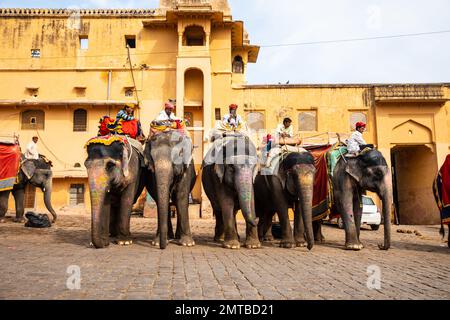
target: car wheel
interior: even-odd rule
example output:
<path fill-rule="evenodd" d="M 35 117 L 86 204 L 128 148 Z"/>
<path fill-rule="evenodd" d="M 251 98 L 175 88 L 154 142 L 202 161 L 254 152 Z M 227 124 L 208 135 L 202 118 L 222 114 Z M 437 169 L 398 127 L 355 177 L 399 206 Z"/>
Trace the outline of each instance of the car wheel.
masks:
<path fill-rule="evenodd" d="M 344 229 L 344 225 L 343 220 L 342 218 L 338 218 L 337 224 L 338 222 L 338 226 L 340 229 Z"/>
<path fill-rule="evenodd" d="M 374 231 L 379 230 L 380 226 L 381 225 L 370 225 L 371 229 Z"/>

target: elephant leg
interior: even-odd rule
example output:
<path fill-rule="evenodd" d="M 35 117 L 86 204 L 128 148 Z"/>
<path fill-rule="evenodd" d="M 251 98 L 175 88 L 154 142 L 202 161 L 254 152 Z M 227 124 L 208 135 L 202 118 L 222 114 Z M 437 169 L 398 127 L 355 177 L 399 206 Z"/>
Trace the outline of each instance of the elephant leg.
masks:
<path fill-rule="evenodd" d="M 237 217 L 238 210 L 235 210 L 234 213 L 234 221 L 235 229 L 239 243 L 241 240 L 238 230 L 237 223 L 236 215 Z"/>
<path fill-rule="evenodd" d="M 120 205 L 119 201 L 116 196 L 113 196 L 111 200 L 110 215 L 109 227 L 109 231 L 110 237 L 115 238 L 117 237 L 119 233 L 118 226 L 118 220 Z"/>
<path fill-rule="evenodd" d="M 354 214 L 355 224 L 357 239 L 361 249 L 364 247 L 360 241 L 360 231 L 362 215 L 362 199 L 360 199 L 360 195 L 359 197 L 360 192 L 355 192 L 353 195 L 353 210 Z"/>
<path fill-rule="evenodd" d="M 24 194 L 25 190 L 23 189 L 16 189 L 18 190 L 13 190 L 13 195 L 15 200 L 16 216 L 13 220 L 14 222 L 19 223 L 23 223 L 25 220 L 23 216 L 24 216 Z"/>
<path fill-rule="evenodd" d="M 351 250 L 359 250 L 361 249 L 356 231 L 355 220 L 354 222 L 353 203 L 353 190 L 348 190 L 348 192 L 343 192 L 339 199 L 339 212 L 344 223 L 346 239 L 345 245 L 346 249 Z"/>
<path fill-rule="evenodd" d="M 124 246 L 131 245 L 133 242 L 130 237 L 130 224 L 131 212 L 133 204 L 134 196 L 134 188 L 129 185 L 122 194 L 120 201 L 120 206 L 117 218 L 117 222 L 116 227 L 118 231 L 117 240 L 117 244 Z"/>
<path fill-rule="evenodd" d="M 5 217 L 6 214 L 8 209 L 8 203 L 10 191 L 4 191 L 0 192 L 0 223 L 4 223 L 6 222 Z"/>
<path fill-rule="evenodd" d="M 450 249 L 450 223 L 448 226 L 448 246 Z"/>
<path fill-rule="evenodd" d="M 263 240 L 269 242 L 270 242 L 274 241 L 274 237 L 272 233 L 272 224 L 273 224 L 272 220 L 275 213 L 276 212 L 270 211 L 266 211 L 264 215 L 263 222 L 264 225 L 263 230 Z"/>
<path fill-rule="evenodd" d="M 289 219 L 288 211 L 289 209 L 288 205 L 284 199 L 280 199 L 279 202 L 277 210 L 278 215 L 280 222 L 281 227 L 282 239 L 280 243 L 280 247 L 285 248 L 291 248 L 295 247 L 295 245 L 292 230 Z"/>
<path fill-rule="evenodd" d="M 234 200 L 232 196 L 224 194 L 222 194 L 220 199 L 221 205 L 221 209 L 223 221 L 224 233 L 224 242 L 223 244 L 224 248 L 233 249 L 240 249 L 240 244 L 236 229 L 234 210 Z"/>
<path fill-rule="evenodd" d="M 305 229 L 302 216 L 299 202 L 298 201 L 295 205 L 294 212 L 294 235 L 295 243 L 297 247 L 306 247 L 307 243 L 305 239 Z"/>
<path fill-rule="evenodd" d="M 224 241 L 224 227 L 222 214 L 220 210 L 221 209 L 217 209 L 213 208 L 215 218 L 216 218 L 215 230 L 214 241 L 219 243 Z"/>
<path fill-rule="evenodd" d="M 325 239 L 322 232 L 322 220 L 317 220 L 319 221 L 313 221 L 313 226 L 314 238 L 316 242 L 320 243 L 324 243 L 325 241 Z"/>
<path fill-rule="evenodd" d="M 189 220 L 189 210 L 188 212 L 189 204 L 189 192 L 186 187 L 185 190 L 180 190 L 176 197 L 177 221 L 177 233 L 180 237 L 178 241 L 180 245 L 184 246 L 191 247 L 195 245 L 195 243 L 192 237 Z"/>
<path fill-rule="evenodd" d="M 175 239 L 179 239 L 179 231 L 180 233 L 179 225 L 180 217 L 179 219 L 178 212 L 176 216 L 177 218 L 177 225 L 176 234 L 174 233 L 172 221 L 172 214 L 169 215 L 168 220 L 168 239 L 171 240 Z"/>

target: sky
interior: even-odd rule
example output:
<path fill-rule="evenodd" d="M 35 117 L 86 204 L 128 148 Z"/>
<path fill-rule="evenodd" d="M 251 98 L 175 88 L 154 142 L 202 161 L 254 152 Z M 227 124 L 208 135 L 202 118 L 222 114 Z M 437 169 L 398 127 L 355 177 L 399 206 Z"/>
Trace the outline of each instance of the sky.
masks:
<path fill-rule="evenodd" d="M 265 47 L 274 45 L 398 35 L 444 31 L 450 31 L 450 1 L 446 0 L 229 0 L 234 20 L 244 21 L 251 43 L 262 46 L 257 64 L 248 64 L 247 77 L 249 84 L 272 84 L 285 83 L 296 84 L 339 83 L 411 83 L 450 82 L 450 32 L 437 34 L 385 39 L 304 45 Z M 0 7 L 50 7 L 109 8 L 157 8 L 159 0 L 61 0 L 57 1 L 41 0 L 14 1 L 0 0 Z"/>

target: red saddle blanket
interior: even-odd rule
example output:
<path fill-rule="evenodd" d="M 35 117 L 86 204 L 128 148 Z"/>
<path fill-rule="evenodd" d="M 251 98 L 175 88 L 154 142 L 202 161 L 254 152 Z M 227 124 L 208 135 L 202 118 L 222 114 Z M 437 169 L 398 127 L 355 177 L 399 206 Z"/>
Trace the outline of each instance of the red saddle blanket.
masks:
<path fill-rule="evenodd" d="M 101 120 L 100 118 L 99 135 L 101 136 L 105 136 L 111 133 L 115 133 L 123 135 L 127 135 L 131 138 L 136 139 L 138 132 L 138 120 L 125 121 L 122 119 L 118 121 L 108 116 L 104 116 Z"/>
<path fill-rule="evenodd" d="M 433 187 L 435 198 L 439 208 L 441 215 L 441 220 L 442 224 L 450 224 L 450 155 L 447 155 L 446 159 L 444 163 L 440 169 L 434 183 Z"/>
<path fill-rule="evenodd" d="M 329 199 L 328 195 L 329 189 L 329 185 L 327 168 L 326 155 L 328 151 L 332 148 L 332 145 L 325 145 L 321 146 L 309 146 L 303 147 L 307 150 L 313 155 L 314 159 L 314 163 L 316 170 L 314 185 L 313 202 L 313 220 L 319 220 L 324 218 L 328 215 L 329 211 Z"/>
<path fill-rule="evenodd" d="M 19 145 L 15 144 L 0 144 L 0 191 L 12 190 L 14 185 L 17 181 L 17 177 L 19 170 L 21 155 L 20 149 Z"/>

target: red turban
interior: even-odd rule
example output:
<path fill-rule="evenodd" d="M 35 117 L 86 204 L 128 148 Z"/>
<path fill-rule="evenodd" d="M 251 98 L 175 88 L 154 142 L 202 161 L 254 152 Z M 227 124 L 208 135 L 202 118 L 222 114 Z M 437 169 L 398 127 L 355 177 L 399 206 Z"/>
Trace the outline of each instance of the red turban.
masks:
<path fill-rule="evenodd" d="M 172 103 L 168 102 L 165 103 L 165 108 L 168 109 L 174 110 L 175 108 L 175 107 Z"/>
<path fill-rule="evenodd" d="M 363 122 L 357 122 L 356 125 L 356 129 L 361 128 L 365 128 L 366 126 L 367 125 Z"/>
<path fill-rule="evenodd" d="M 229 107 L 230 110 L 237 110 L 238 109 L 238 105 L 234 104 L 231 104 Z"/>

